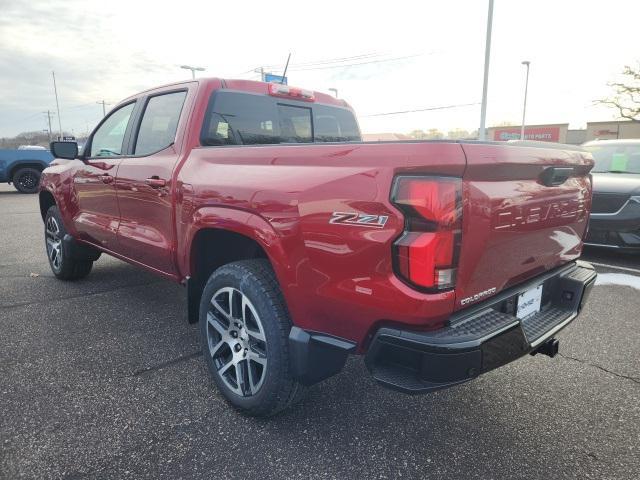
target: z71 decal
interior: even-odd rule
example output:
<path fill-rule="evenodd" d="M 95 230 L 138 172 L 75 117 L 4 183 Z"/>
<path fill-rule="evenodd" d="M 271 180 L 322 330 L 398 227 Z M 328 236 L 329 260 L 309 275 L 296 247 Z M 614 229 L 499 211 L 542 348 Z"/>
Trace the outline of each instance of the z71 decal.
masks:
<path fill-rule="evenodd" d="M 383 228 L 388 220 L 388 216 L 382 216 L 349 212 L 333 212 L 329 223 L 336 224 L 350 225 L 377 228 Z"/>

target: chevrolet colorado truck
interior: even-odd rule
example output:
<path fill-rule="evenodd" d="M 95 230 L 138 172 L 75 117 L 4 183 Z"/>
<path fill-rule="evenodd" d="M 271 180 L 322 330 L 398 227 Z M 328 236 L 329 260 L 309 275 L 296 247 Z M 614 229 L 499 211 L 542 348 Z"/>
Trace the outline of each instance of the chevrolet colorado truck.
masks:
<path fill-rule="evenodd" d="M 209 78 L 168 85 L 132 96 L 115 107 L 94 130 L 80 154 L 75 143 L 52 142 L 55 162 L 42 173 L 39 196 L 47 254 L 53 274 L 64 281 L 85 277 L 103 252 L 185 285 L 187 292 L 188 321 L 198 322 L 205 362 L 219 391 L 233 406 L 250 415 L 272 415 L 296 401 L 305 388 L 341 371 L 349 354 L 362 354 L 373 378 L 384 386 L 410 393 L 428 392 L 460 384 L 525 355 L 539 353 L 553 356 L 559 347 L 555 334 L 576 318 L 596 277 L 593 267 L 579 260 L 591 205 L 591 154 L 564 146 L 481 142 L 415 141 L 384 143 L 362 142 L 355 116 L 348 103 L 325 94 L 278 84 Z"/>

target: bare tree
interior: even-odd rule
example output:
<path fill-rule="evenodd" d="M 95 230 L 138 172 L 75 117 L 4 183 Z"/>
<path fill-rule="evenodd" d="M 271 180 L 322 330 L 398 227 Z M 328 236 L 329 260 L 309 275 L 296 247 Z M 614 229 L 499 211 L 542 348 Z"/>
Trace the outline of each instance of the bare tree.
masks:
<path fill-rule="evenodd" d="M 48 132 L 44 131 L 30 131 L 26 132 L 23 132 L 13 137 L 0 138 L 0 149 L 14 149 L 22 145 L 39 146 L 49 147 L 49 143 Z M 71 136 L 71 132 L 64 132 L 63 136 Z M 76 141 L 83 142 L 85 138 L 76 138 Z"/>
<path fill-rule="evenodd" d="M 413 138 L 419 140 L 425 139 L 426 137 L 426 132 L 422 131 L 424 130 L 417 129 L 412 131 L 408 134 L 408 135 Z"/>
<path fill-rule="evenodd" d="M 636 122 L 640 122 L 640 63 L 635 67 L 625 66 L 622 74 L 625 78 L 621 81 L 607 84 L 613 88 L 615 93 L 609 98 L 597 100 L 595 103 L 607 105 L 617 109 L 620 117 Z"/>

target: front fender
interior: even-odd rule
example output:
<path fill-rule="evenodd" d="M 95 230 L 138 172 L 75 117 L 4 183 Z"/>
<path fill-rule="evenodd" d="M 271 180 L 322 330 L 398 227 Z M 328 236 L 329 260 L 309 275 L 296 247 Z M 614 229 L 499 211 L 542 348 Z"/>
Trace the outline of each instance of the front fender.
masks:
<path fill-rule="evenodd" d="M 66 230 L 73 236 L 77 236 L 75 226 L 72 220 L 77 210 L 77 206 L 73 199 L 72 191 L 73 167 L 70 163 L 66 162 L 61 164 L 50 164 L 47 168 L 43 170 L 40 181 L 39 189 L 40 203 L 43 199 L 42 193 L 47 192 L 51 194 L 59 210 Z M 43 211 L 43 217 L 47 213 Z M 44 209 L 41 204 L 41 211 Z"/>

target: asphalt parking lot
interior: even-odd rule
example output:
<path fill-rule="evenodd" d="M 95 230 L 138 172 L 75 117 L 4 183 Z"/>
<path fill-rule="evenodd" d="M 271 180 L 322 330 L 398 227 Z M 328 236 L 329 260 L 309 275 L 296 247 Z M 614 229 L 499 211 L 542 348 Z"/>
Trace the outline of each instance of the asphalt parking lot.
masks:
<path fill-rule="evenodd" d="M 264 420 L 245 418 L 229 408 L 213 388 L 199 351 L 197 328 L 186 321 L 184 289 L 114 259 L 101 257 L 88 279 L 73 283 L 58 282 L 51 274 L 44 253 L 41 221 L 35 195 L 21 195 L 5 184 L 0 191 L 0 478 L 482 478 L 611 478 L 640 479 L 640 292 L 629 285 L 597 285 L 581 317 L 561 335 L 559 358 L 527 357 L 462 386 L 424 396 L 411 397 L 380 388 L 370 379 L 360 358 L 351 358 L 342 374 L 312 388 L 303 403 L 275 418 Z M 597 264 L 607 283 L 632 283 L 640 274 L 640 256 L 617 255 L 588 250 L 585 257 Z"/>

